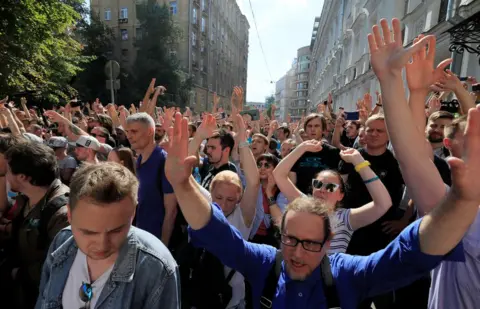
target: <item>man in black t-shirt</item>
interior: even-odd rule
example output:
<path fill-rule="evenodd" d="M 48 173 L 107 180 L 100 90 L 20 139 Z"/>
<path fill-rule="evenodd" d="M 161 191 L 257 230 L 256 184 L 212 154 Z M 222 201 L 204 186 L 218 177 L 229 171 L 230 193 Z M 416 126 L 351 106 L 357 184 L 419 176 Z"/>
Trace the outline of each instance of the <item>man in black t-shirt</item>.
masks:
<path fill-rule="evenodd" d="M 389 209 L 385 215 L 372 224 L 356 231 L 351 240 L 347 252 L 359 255 L 367 255 L 377 251 L 386 247 L 391 240 L 391 237 L 383 232 L 381 225 L 385 221 L 397 219 L 397 212 L 403 193 L 403 189 L 404 183 L 398 163 L 391 151 L 387 149 L 388 141 L 388 136 L 384 120 L 383 115 L 374 115 L 367 120 L 366 125 L 366 148 L 358 149 L 364 159 L 370 162 L 371 168 L 384 184 L 388 191 L 391 197 L 393 206 Z M 345 208 L 358 208 L 372 201 L 371 197 L 362 179 L 351 164 L 347 164 L 342 161 L 339 165 L 339 172 L 343 175 L 348 175 L 347 184 L 348 190 L 343 204 Z"/>
<path fill-rule="evenodd" d="M 338 165 L 341 160 L 340 154 L 340 150 L 324 142 L 321 151 L 316 153 L 307 152 L 299 159 L 291 169 L 290 178 L 294 180 L 298 189 L 305 194 L 311 194 L 311 183 L 316 174 L 327 169 L 337 169 Z M 307 140 L 322 140 L 323 134 L 323 130 L 326 126 L 326 120 L 321 114 L 310 114 L 305 120 L 304 129 L 307 135 Z"/>
<path fill-rule="evenodd" d="M 210 184 L 214 177 L 221 171 L 230 170 L 238 173 L 238 172 L 234 164 L 232 164 L 229 160 L 231 152 L 234 147 L 234 139 L 231 134 L 221 129 L 219 132 L 208 138 L 205 148 L 205 152 L 208 159 L 209 164 L 208 171 L 202 178 L 201 184 L 206 190 L 210 190 Z"/>

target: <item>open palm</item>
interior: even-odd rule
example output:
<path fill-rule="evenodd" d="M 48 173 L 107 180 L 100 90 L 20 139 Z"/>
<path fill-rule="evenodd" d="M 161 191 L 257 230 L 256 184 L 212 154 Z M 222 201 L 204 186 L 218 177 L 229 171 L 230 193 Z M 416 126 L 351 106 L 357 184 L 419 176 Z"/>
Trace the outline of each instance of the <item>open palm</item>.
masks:
<path fill-rule="evenodd" d="M 469 110 L 467 124 L 464 136 L 464 143 L 462 159 L 450 157 L 448 161 L 452 171 L 452 188 L 459 198 L 466 201 L 477 202 L 475 203 L 480 204 L 480 190 L 478 190 L 478 176 L 480 173 L 480 158 L 478 155 L 480 152 L 480 105 Z"/>
<path fill-rule="evenodd" d="M 173 187 L 188 182 L 188 181 L 192 174 L 192 170 L 198 159 L 194 156 L 188 156 L 188 144 L 189 140 L 188 125 L 188 120 L 182 117 L 181 113 L 175 113 L 175 122 L 173 128 L 169 128 L 169 134 L 170 138 L 169 145 L 169 150 L 166 162 L 165 163 L 165 175 Z"/>
<path fill-rule="evenodd" d="M 429 91 L 429 87 L 444 77 L 444 69 L 452 62 L 451 58 L 444 60 L 434 69 L 434 61 L 436 49 L 436 40 L 434 36 L 430 40 L 428 48 L 428 53 L 425 45 L 415 53 L 413 54 L 412 61 L 406 64 L 406 77 L 408 86 L 410 91 L 416 91 L 420 90 Z M 419 43 L 417 42 L 425 37 L 421 35 L 414 39 L 414 44 Z"/>
<path fill-rule="evenodd" d="M 413 55 L 426 45 L 433 36 L 426 36 L 419 40 L 410 47 L 408 48 L 403 48 L 400 21 L 395 18 L 392 20 L 393 40 L 388 23 L 386 19 L 382 19 L 380 23 L 382 30 L 382 35 L 378 26 L 374 25 L 372 28 L 373 35 L 371 32 L 368 36 L 368 40 L 372 67 L 378 79 L 381 80 L 389 79 L 393 75 L 397 76 L 401 75 L 403 69 Z"/>

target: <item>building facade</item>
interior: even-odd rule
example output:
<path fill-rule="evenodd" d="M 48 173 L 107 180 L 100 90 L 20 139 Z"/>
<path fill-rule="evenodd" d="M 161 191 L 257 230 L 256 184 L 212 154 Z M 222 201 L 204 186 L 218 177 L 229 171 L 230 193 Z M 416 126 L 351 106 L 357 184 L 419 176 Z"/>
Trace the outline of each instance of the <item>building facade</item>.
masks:
<path fill-rule="evenodd" d="M 246 102 L 245 107 L 244 105 L 244 110 L 258 109 L 260 113 L 264 112 L 266 109 L 266 103 L 264 102 Z"/>
<path fill-rule="evenodd" d="M 157 0 L 159 5 L 167 5 L 175 21 L 183 34 L 175 52 L 183 70 L 194 78 L 194 89 L 190 104 L 191 109 L 198 112 L 212 109 L 213 93 L 217 93 L 221 99 L 229 101 L 234 86 L 242 86 L 246 94 L 249 36 L 249 24 L 246 18 L 241 12 L 235 0 Z M 136 5 L 147 0 L 91 0 L 91 8 L 93 12 L 98 14 L 104 23 L 112 29 L 116 38 L 114 54 L 116 59 L 121 59 L 121 66 L 128 68 L 134 63 L 136 55 L 135 41 L 142 33 L 141 25 L 137 18 Z"/>
<path fill-rule="evenodd" d="M 297 59 L 295 63 L 295 70 L 294 83 L 295 85 L 293 98 L 288 108 L 288 113 L 290 114 L 292 121 L 298 120 L 305 114 L 307 113 L 309 102 L 308 96 L 309 94 L 309 78 L 311 62 L 311 53 L 310 46 L 305 46 L 297 50 Z"/>
<path fill-rule="evenodd" d="M 296 82 L 296 63 L 281 79 L 276 82 L 275 100 L 275 104 L 277 107 L 276 113 L 275 115 L 277 120 L 286 121 L 287 117 L 290 112 L 290 107 L 295 99 L 297 83 Z"/>
<path fill-rule="evenodd" d="M 395 16 L 402 21 L 404 45 L 410 45 L 415 37 L 420 33 L 437 35 L 437 42 L 435 64 L 453 55 L 454 61 L 452 68 L 455 73 L 461 76 L 479 76 L 480 72 L 477 56 L 466 52 L 462 55 L 451 53 L 450 48 L 451 41 L 449 31 L 453 29 L 455 25 L 461 23 L 473 15 L 479 12 L 480 0 L 407 0 L 401 1 L 379 0 L 325 0 L 321 16 L 314 21 L 319 25 L 313 29 L 311 46 L 312 62 L 309 81 L 310 85 L 309 97 L 311 104 L 310 108 L 314 110 L 318 104 L 327 99 L 328 93 L 332 92 L 335 108 L 343 107 L 348 111 L 355 111 L 356 101 L 362 97 L 365 92 L 373 93 L 379 89 L 379 84 L 370 66 L 367 36 L 373 25 L 378 23 L 381 18 L 389 20 Z"/>

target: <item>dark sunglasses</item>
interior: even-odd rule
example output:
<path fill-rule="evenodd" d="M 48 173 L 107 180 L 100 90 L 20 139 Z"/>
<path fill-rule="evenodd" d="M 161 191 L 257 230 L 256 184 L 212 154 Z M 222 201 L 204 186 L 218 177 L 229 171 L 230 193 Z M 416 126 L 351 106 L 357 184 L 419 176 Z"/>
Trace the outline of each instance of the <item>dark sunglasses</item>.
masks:
<path fill-rule="evenodd" d="M 82 284 L 79 291 L 79 295 L 82 302 L 85 302 L 85 305 L 79 309 L 90 309 L 90 304 L 93 297 L 93 292 L 91 284 L 83 282 L 82 283 Z"/>
<path fill-rule="evenodd" d="M 324 246 L 324 242 L 319 242 L 308 240 L 301 240 L 295 237 L 284 234 L 281 235 L 281 240 L 282 244 L 287 245 L 285 246 L 295 247 L 300 243 L 301 243 L 303 248 L 308 251 L 313 252 L 320 252 Z"/>
<path fill-rule="evenodd" d="M 273 166 L 272 165 L 272 164 L 268 162 L 261 162 L 257 163 L 257 168 L 261 168 L 263 167 L 267 169 Z"/>
<path fill-rule="evenodd" d="M 325 183 L 317 179 L 313 179 L 312 182 L 312 187 L 315 189 L 325 189 L 327 192 L 332 193 L 338 190 L 340 186 L 339 184 L 333 183 Z"/>

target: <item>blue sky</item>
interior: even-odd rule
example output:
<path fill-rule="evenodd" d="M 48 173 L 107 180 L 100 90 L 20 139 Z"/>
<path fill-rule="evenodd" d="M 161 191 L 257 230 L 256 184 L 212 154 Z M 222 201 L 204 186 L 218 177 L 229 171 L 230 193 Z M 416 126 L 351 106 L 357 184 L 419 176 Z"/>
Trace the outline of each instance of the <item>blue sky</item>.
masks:
<path fill-rule="evenodd" d="M 245 14 L 250 24 L 250 28 L 247 91 L 247 101 L 254 102 L 263 102 L 265 97 L 275 92 L 275 84 L 270 83 L 272 78 L 274 82 L 282 77 L 291 66 L 293 60 L 296 56 L 297 49 L 310 44 L 315 16 L 320 16 L 324 0 L 251 0 L 260 36 L 272 77 L 270 78 L 261 50 L 248 0 L 236 0 L 243 14 Z"/>

